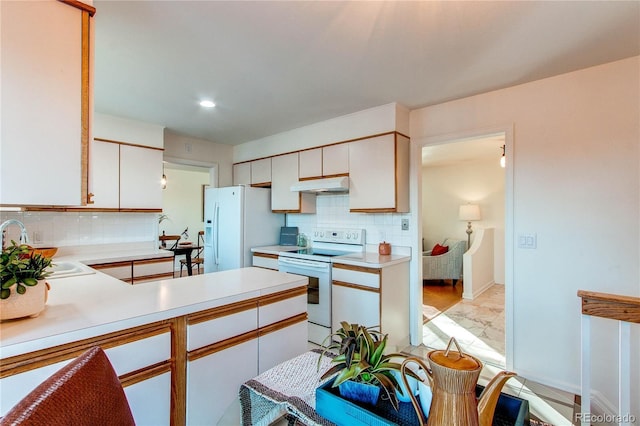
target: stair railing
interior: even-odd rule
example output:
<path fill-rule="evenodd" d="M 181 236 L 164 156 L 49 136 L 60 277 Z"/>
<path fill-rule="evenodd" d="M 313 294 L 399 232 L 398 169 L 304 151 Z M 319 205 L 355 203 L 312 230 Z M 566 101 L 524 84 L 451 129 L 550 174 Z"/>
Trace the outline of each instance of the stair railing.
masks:
<path fill-rule="evenodd" d="M 581 412 L 576 420 L 580 420 L 582 426 L 587 426 L 591 424 L 591 403 L 590 399 L 591 381 L 591 339 L 590 324 L 591 316 L 595 316 L 615 320 L 619 322 L 618 371 L 618 425 L 629 424 L 630 406 L 630 355 L 631 351 L 630 344 L 630 323 L 640 324 L 640 298 L 620 295 L 579 290 L 577 294 L 582 300 L 581 333 Z"/>

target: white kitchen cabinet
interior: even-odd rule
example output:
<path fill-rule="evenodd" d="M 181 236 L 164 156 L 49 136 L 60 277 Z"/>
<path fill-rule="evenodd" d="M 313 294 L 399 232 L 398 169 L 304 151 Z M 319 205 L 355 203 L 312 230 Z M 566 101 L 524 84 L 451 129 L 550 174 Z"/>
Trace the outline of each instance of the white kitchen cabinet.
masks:
<path fill-rule="evenodd" d="M 338 144 L 330 145 L 322 147 L 322 176 L 327 177 L 344 176 L 349 174 L 349 143 L 342 143 Z"/>
<path fill-rule="evenodd" d="M 381 332 L 389 335 L 388 345 L 398 348 L 409 343 L 409 261 L 378 268 L 358 266 L 338 263 L 332 263 L 332 332 L 336 332 L 341 327 L 340 322 L 344 321 L 369 326 L 380 326 Z"/>
<path fill-rule="evenodd" d="M 233 185 L 251 185 L 251 164 L 249 161 L 244 163 L 233 164 Z"/>
<path fill-rule="evenodd" d="M 89 132 L 91 54 L 90 17 L 95 11 L 94 7 L 81 4 L 70 5 L 60 1 L 49 0 L 37 2 L 0 1 L 0 24 L 2 31 L 0 42 L 2 61 L 0 110 L 2 110 L 0 144 L 0 205 L 79 206 L 86 202 L 88 173 L 87 168 Z"/>
<path fill-rule="evenodd" d="M 250 162 L 251 174 L 251 184 L 254 186 L 270 186 L 272 181 L 272 158 L 262 158 L 264 159 L 255 160 Z"/>
<path fill-rule="evenodd" d="M 258 252 L 252 254 L 252 266 L 260 267 L 274 270 L 278 270 L 278 254 L 262 253 L 256 253 Z"/>
<path fill-rule="evenodd" d="M 162 175 L 162 161 L 163 154 L 162 150 L 150 148 L 120 144 L 120 209 L 145 209 L 162 210 L 162 188 L 160 182 Z"/>
<path fill-rule="evenodd" d="M 93 264 L 88 264 L 90 267 L 115 278 L 131 284 L 138 284 L 144 282 L 173 278 L 173 257 L 168 257 L 164 256 L 152 258 Z"/>
<path fill-rule="evenodd" d="M 237 391 L 244 382 L 258 375 L 258 339 L 255 338 L 213 353 L 203 357 L 187 362 L 186 425 L 216 425 L 226 410 L 238 397 Z"/>
<path fill-rule="evenodd" d="M 323 148 L 317 148 L 315 149 L 304 150 L 299 152 L 299 180 L 323 177 Z"/>
<path fill-rule="evenodd" d="M 151 426 L 156 426 L 171 425 L 171 372 L 165 373 L 125 387 L 124 391 L 136 425 L 142 426 L 146 425 Z"/>
<path fill-rule="evenodd" d="M 92 143 L 90 153 L 90 168 L 89 191 L 92 195 L 90 200 L 94 202 L 87 207 L 96 208 L 119 208 L 120 188 L 120 153 L 119 144 L 104 142 L 95 139 Z"/>
<path fill-rule="evenodd" d="M 349 142 L 349 173 L 350 179 L 349 204 L 351 212 L 409 212 L 409 139 L 397 133 L 391 133 L 375 137 L 356 141 Z"/>
<path fill-rule="evenodd" d="M 282 213 L 316 213 L 315 194 L 290 191 L 291 186 L 298 182 L 299 152 L 284 155 L 276 156 L 271 159 L 272 165 L 271 199 L 272 207 L 272 211 Z"/>
<path fill-rule="evenodd" d="M 91 147 L 90 180 L 89 185 L 92 203 L 86 207 L 93 209 L 115 209 L 131 211 L 162 211 L 162 188 L 160 182 L 162 174 L 162 161 L 163 153 L 162 149 L 132 145 L 125 143 L 101 139 L 94 139 Z"/>

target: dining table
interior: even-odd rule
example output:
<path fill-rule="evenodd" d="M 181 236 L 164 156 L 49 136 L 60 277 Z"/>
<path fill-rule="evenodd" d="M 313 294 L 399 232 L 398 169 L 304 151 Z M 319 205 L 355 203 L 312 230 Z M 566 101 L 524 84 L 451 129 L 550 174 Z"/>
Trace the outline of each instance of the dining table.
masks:
<path fill-rule="evenodd" d="M 192 265 L 192 254 L 193 250 L 200 250 L 202 247 L 198 245 L 190 244 L 178 244 L 173 247 L 166 249 L 174 253 L 174 257 L 180 255 L 185 255 L 188 276 L 191 276 L 193 274 Z"/>

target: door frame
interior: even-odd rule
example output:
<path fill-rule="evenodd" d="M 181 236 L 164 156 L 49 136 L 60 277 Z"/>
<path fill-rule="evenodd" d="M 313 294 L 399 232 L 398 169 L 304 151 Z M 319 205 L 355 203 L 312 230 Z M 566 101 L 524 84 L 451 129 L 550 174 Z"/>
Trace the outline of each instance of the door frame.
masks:
<path fill-rule="evenodd" d="M 422 319 L 422 264 L 421 260 L 422 230 L 422 148 L 426 146 L 446 144 L 463 140 L 498 134 L 504 134 L 506 163 L 505 172 L 505 316 L 505 358 L 506 368 L 511 370 L 514 364 L 513 360 L 514 354 L 513 346 L 514 342 L 513 312 L 514 300 L 514 189 L 514 123 L 426 137 L 412 140 L 410 173 L 411 179 L 411 210 L 417 213 L 413 216 L 413 225 L 416 230 L 412 244 L 414 253 L 411 278 L 413 284 L 410 297 L 411 303 L 410 310 L 411 320 L 411 343 L 416 346 L 422 343 L 423 324 Z"/>

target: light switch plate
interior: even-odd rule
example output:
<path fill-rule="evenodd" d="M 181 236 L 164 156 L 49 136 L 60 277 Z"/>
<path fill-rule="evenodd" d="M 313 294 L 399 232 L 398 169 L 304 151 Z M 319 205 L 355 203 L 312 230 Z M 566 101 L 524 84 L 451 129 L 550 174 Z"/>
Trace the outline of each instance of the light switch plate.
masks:
<path fill-rule="evenodd" d="M 533 234 L 518 234 L 518 248 L 529 249 L 536 249 L 537 247 L 537 236 L 534 232 Z"/>
<path fill-rule="evenodd" d="M 402 219 L 401 222 L 401 229 L 404 230 L 409 230 L 409 219 Z"/>

